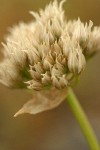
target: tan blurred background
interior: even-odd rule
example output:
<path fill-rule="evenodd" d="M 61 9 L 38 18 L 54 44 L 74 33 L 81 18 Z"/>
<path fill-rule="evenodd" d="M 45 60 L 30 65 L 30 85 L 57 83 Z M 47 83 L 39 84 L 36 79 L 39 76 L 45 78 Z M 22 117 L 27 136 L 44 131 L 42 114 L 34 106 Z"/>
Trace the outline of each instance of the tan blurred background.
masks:
<path fill-rule="evenodd" d="M 53 110 L 36 115 L 35 116 L 26 114 L 16 118 L 12 118 L 15 113 L 31 96 L 30 94 L 23 90 L 22 91 L 18 90 L 10 90 L 0 84 L 0 150 L 89 150 L 89 148 L 86 141 L 68 105 L 67 102 L 63 102 L 59 107 Z M 81 81 L 74 89 L 84 109 L 87 114 L 90 121 L 100 142 L 100 52 L 96 57 L 89 62 L 84 72 L 81 77 Z M 17 23 L 21 20 L 26 22 L 32 19 L 32 16 L 28 13 L 30 9 L 36 11 L 44 7 L 51 0 L 0 0 L 0 42 L 3 41 L 4 34 L 7 34 L 7 28 Z M 94 25 L 100 25 L 100 0 L 67 0 L 67 4 L 64 4 L 64 8 L 66 9 L 66 13 L 67 17 L 72 19 L 80 17 L 82 21 L 87 21 L 92 20 L 94 23 Z"/>

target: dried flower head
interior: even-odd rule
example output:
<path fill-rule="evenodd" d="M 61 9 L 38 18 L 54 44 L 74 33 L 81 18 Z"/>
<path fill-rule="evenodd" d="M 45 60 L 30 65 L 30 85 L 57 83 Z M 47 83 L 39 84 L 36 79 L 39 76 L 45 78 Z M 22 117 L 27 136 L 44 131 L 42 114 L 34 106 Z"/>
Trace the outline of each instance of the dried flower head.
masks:
<path fill-rule="evenodd" d="M 62 6 L 64 2 L 64 0 L 59 3 L 55 0 L 51 3 L 38 13 L 30 12 L 35 19 L 29 23 L 20 23 L 19 25 L 15 26 L 10 30 L 11 34 L 6 37 L 6 43 L 3 43 L 4 49 L 5 58 L 1 64 L 0 62 L 0 82 L 4 84 L 9 87 L 20 88 L 27 88 L 38 91 L 43 90 L 40 92 L 36 92 L 36 96 L 35 96 L 37 100 L 27 104 L 21 109 L 20 113 L 26 112 L 31 113 L 37 113 L 44 110 L 52 108 L 59 104 L 55 99 L 55 106 L 54 104 L 54 100 L 51 106 L 50 102 L 50 97 L 44 96 L 48 99 L 45 106 L 45 102 L 43 94 L 45 88 L 50 87 L 50 90 L 54 89 L 59 93 L 69 86 L 72 80 L 83 71 L 86 65 L 87 58 L 88 58 L 95 53 L 100 49 L 100 27 L 95 27 L 92 29 L 93 24 L 90 20 L 89 24 L 85 23 L 86 24 L 82 23 L 80 19 L 76 20 L 66 20 Z M 40 98 L 43 100 L 42 103 L 43 108 L 41 109 L 40 104 L 41 104 Z M 36 101 L 38 107 L 32 107 Z M 61 98 L 59 103 L 65 98 Z M 39 108 L 41 110 L 35 110 L 35 108 Z M 29 110 L 30 106 L 32 111 Z M 27 107 L 29 109 L 25 111 Z M 57 89 L 62 89 L 61 91 Z"/>

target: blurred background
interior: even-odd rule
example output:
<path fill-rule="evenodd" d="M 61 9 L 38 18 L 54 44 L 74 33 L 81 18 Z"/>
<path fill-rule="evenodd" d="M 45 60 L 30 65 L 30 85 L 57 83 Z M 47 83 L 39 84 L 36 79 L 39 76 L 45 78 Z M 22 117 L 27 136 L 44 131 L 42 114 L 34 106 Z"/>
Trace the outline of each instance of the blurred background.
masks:
<path fill-rule="evenodd" d="M 62 103 L 59 107 L 53 110 L 49 111 L 36 115 L 32 115 L 26 114 L 13 119 L 13 116 L 22 106 L 27 100 L 31 98 L 32 95 L 23 90 L 12 90 L 8 89 L 2 85 L 0 85 L 0 150 L 59 150 L 90 150 L 87 143 L 66 101 Z M 94 129 L 100 142 L 100 53 L 93 58 L 93 59 L 89 61 L 87 66 L 83 74 L 82 74 L 80 83 L 74 89 L 75 92 L 80 101 L 80 102 L 84 109 Z M 41 8 L 44 8 L 45 6 L 51 0 L 0 0 L 0 42 L 4 41 L 4 35 L 8 33 L 7 29 L 22 20 L 26 22 L 32 19 L 32 16 L 28 13 L 30 9 L 31 10 L 37 11 Z M 66 12 L 67 18 L 74 19 L 80 17 L 83 22 L 91 20 L 94 22 L 94 25 L 100 25 L 100 0 L 68 0 L 64 5 Z M 2 59 L 2 54 L 0 56 Z"/>

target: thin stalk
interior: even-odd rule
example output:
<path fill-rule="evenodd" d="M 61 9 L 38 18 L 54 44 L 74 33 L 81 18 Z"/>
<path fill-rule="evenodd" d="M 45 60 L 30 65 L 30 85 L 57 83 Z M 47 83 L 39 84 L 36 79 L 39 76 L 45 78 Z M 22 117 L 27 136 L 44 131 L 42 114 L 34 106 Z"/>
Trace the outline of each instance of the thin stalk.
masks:
<path fill-rule="evenodd" d="M 73 112 L 74 115 L 80 126 L 80 127 L 82 130 L 85 137 L 86 138 L 91 150 L 100 150 L 100 146 L 98 142 L 95 134 L 91 127 L 91 126 L 82 108 L 75 95 L 71 88 L 69 88 L 69 90 L 67 98 L 67 102 L 68 102 L 70 107 Z"/>

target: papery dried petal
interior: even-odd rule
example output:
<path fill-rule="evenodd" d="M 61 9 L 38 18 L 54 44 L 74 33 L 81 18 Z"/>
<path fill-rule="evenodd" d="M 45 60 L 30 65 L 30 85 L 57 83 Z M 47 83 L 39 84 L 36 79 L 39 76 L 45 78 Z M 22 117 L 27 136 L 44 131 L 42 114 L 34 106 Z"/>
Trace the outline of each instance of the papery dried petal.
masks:
<path fill-rule="evenodd" d="M 53 88 L 49 90 L 39 91 L 41 92 L 35 92 L 33 96 L 33 99 L 32 99 L 25 104 L 24 105 L 14 116 L 15 117 L 21 114 L 27 113 L 31 114 L 35 114 L 48 110 L 52 109 L 56 107 L 66 98 L 67 90 L 66 88 L 62 89 L 63 90 L 59 90 L 57 89 Z"/>
<path fill-rule="evenodd" d="M 76 74 L 78 73 L 78 74 L 83 70 L 84 70 L 86 63 L 84 55 L 83 56 L 81 49 L 80 51 L 80 46 L 79 49 L 72 50 L 69 54 L 68 63 L 68 67 L 70 71 Z"/>

